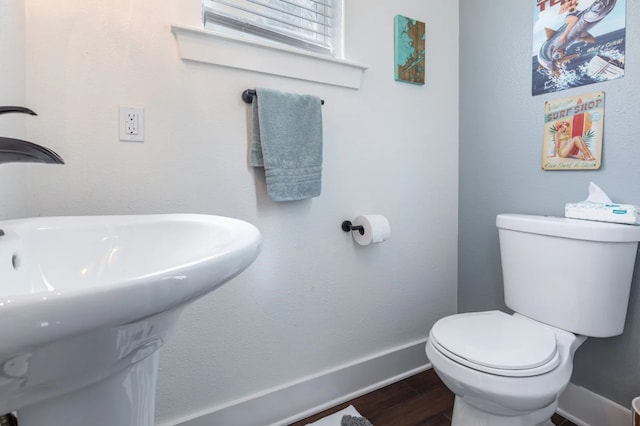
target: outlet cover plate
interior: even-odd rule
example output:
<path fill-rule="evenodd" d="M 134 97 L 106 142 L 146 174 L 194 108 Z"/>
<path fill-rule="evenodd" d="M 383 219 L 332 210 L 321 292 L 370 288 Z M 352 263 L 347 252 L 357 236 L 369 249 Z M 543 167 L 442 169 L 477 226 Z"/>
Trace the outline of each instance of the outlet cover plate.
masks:
<path fill-rule="evenodd" d="M 119 111 L 120 112 L 119 116 L 120 140 L 125 141 L 144 142 L 144 108 L 140 107 L 120 106 Z"/>

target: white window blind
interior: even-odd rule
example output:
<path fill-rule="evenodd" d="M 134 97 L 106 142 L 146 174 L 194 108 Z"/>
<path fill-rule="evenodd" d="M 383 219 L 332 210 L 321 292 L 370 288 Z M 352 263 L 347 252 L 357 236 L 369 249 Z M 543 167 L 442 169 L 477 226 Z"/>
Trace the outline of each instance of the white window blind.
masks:
<path fill-rule="evenodd" d="M 331 55 L 336 54 L 336 48 L 340 43 L 342 20 L 342 0 L 202 0 L 202 7 L 203 20 L 205 28 L 227 31 L 240 32 L 320 53 Z"/>

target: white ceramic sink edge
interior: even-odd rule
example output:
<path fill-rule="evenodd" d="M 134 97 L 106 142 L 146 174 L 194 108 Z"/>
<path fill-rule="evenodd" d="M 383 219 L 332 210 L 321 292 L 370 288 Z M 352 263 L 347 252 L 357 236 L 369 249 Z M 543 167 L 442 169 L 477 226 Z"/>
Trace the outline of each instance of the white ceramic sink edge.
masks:
<path fill-rule="evenodd" d="M 0 287 L 0 325 L 0 352 L 10 352 L 25 345 L 34 346 L 101 327 L 129 323 L 187 303 L 212 291 L 245 269 L 259 254 L 261 243 L 259 230 L 247 222 L 219 216 L 187 214 L 156 215 L 48 217 L 0 221 L 0 227 L 6 234 L 0 238 L 0 273 L 4 287 L 12 275 L 20 281 L 23 289 L 8 291 Z"/>
<path fill-rule="evenodd" d="M 243 221 L 219 216 L 188 214 L 48 217 L 0 221 L 0 317 L 0 415 L 17 409 L 20 426 L 86 426 L 89 417 L 93 426 L 152 426 L 159 350 L 167 338 L 183 307 L 192 301 L 214 290 L 241 272 L 255 260 L 261 248 L 260 232 L 252 225 Z"/>

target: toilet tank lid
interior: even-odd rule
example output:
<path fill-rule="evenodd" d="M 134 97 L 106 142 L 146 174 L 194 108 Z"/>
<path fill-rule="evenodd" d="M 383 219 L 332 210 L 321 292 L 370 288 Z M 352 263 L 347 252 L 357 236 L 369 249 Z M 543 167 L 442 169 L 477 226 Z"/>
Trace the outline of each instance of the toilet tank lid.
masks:
<path fill-rule="evenodd" d="M 640 242 L 640 226 L 636 225 L 602 222 L 561 217 L 518 214 L 498 214 L 496 220 L 496 226 L 500 229 L 512 230 L 530 233 L 583 240 L 607 242 Z"/>

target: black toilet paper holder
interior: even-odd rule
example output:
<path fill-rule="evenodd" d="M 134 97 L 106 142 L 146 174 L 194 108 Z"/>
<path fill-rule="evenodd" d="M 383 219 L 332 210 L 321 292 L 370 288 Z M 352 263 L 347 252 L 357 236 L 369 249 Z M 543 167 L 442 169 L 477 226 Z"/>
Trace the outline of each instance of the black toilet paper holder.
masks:
<path fill-rule="evenodd" d="M 357 231 L 362 235 L 365 233 L 364 228 L 362 225 L 353 225 L 351 221 L 347 220 L 346 220 L 341 223 L 341 228 L 344 232 L 348 232 Z"/>

